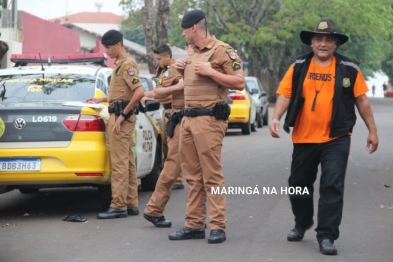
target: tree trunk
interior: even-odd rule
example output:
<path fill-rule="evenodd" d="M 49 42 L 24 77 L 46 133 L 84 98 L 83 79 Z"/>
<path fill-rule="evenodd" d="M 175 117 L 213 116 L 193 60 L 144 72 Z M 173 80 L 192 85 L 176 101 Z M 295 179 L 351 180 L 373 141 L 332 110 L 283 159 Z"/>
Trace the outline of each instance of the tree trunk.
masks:
<path fill-rule="evenodd" d="M 146 46 L 146 55 L 149 72 L 153 75 L 156 69 L 154 55 L 153 51 L 155 47 L 154 41 L 153 36 L 154 38 L 153 25 L 153 0 L 144 0 L 145 5 L 142 9 L 144 25 L 144 29 Z"/>
<path fill-rule="evenodd" d="M 168 24 L 170 12 L 170 7 L 169 0 L 158 0 L 158 4 L 156 20 L 157 41 L 157 45 L 162 44 L 168 44 Z"/>

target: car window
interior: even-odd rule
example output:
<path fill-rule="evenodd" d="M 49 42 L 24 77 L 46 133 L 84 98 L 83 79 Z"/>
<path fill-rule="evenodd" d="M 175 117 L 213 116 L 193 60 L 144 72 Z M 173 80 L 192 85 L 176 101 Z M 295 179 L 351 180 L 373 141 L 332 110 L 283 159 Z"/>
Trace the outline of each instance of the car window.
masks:
<path fill-rule="evenodd" d="M 246 80 L 246 85 L 248 89 L 249 92 L 252 93 L 252 89 L 258 89 L 257 85 L 256 85 L 255 81 L 251 80 Z"/>
<path fill-rule="evenodd" d="M 261 92 L 264 91 L 265 91 L 259 79 L 256 79 L 257 83 L 258 83 L 258 87 Z"/>
<path fill-rule="evenodd" d="M 94 96 L 96 77 L 91 75 L 67 74 L 55 74 L 41 73 L 39 74 L 17 75 L 10 75 L 0 76 L 0 96 L 1 101 L 6 102 L 33 101 L 83 101 L 86 97 Z"/>

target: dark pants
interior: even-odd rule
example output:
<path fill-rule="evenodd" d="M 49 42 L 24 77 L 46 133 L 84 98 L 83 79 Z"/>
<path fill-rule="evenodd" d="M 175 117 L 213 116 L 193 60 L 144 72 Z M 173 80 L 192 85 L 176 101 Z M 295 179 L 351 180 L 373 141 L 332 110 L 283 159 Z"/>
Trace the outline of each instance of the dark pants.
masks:
<path fill-rule="evenodd" d="M 318 206 L 318 225 L 316 229 L 318 242 L 326 238 L 336 240 L 339 236 L 339 226 L 341 222 L 343 205 L 344 185 L 345 177 L 350 146 L 350 136 L 344 136 L 325 143 L 306 143 L 294 144 L 294 148 L 292 157 L 291 174 L 288 182 L 290 187 L 307 187 L 309 195 L 290 195 L 290 200 L 295 218 L 296 225 L 306 228 L 312 226 L 314 213 L 313 204 L 313 185 L 316 179 L 318 170 L 318 165 L 321 164 L 321 170 L 320 187 L 319 192 L 320 196 Z"/>

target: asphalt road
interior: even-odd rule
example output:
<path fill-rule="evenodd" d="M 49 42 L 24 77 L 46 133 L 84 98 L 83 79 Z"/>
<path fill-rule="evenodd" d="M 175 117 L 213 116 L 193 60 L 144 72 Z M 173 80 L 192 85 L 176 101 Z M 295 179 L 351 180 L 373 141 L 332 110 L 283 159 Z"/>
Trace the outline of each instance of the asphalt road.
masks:
<path fill-rule="evenodd" d="M 206 240 L 168 241 L 168 234 L 182 228 L 184 221 L 186 189 L 174 191 L 165 212 L 166 217 L 174 222 L 172 228 L 156 228 L 141 216 L 110 220 L 96 220 L 96 214 L 100 211 L 96 190 L 88 188 L 80 189 L 51 189 L 41 190 L 38 194 L 24 195 L 15 190 L 0 196 L 0 262 L 29 261 L 138 261 L 148 262 L 163 261 L 210 261 L 214 262 L 239 261 L 302 261 L 389 262 L 393 261 L 393 142 L 392 136 L 393 131 L 393 99 L 371 99 L 380 139 L 380 146 L 377 152 L 370 156 L 366 150 L 367 128 L 359 117 L 353 136 L 346 182 L 343 222 L 340 228 L 341 236 L 336 242 L 339 254 L 334 257 L 324 256 L 319 251 L 314 230 L 307 231 L 303 241 L 296 243 L 287 242 L 285 237 L 294 224 L 287 194 L 281 194 L 281 187 L 287 187 L 292 147 L 290 136 L 281 131 L 282 139 L 271 139 L 267 126 L 248 136 L 243 136 L 236 130 L 229 131 L 224 141 L 223 156 L 222 160 L 227 187 L 250 187 L 254 190 L 256 184 L 260 194 L 227 195 L 227 240 L 223 244 L 211 245 Z M 86 223 L 65 222 L 60 219 L 73 214 L 77 214 L 89 218 Z M 140 192 L 140 209 L 142 212 L 152 192 Z M 278 194 L 271 194 L 274 188 Z"/>

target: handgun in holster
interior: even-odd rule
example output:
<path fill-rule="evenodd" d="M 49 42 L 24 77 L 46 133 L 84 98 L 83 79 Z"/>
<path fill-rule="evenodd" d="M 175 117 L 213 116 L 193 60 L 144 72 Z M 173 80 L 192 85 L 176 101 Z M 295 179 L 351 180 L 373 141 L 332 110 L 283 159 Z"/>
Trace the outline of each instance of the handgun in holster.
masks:
<path fill-rule="evenodd" d="M 176 111 L 171 114 L 169 113 L 165 113 L 165 117 L 166 116 L 168 120 L 166 126 L 166 133 L 168 137 L 172 138 L 174 135 L 174 131 L 176 127 L 176 125 L 180 123 L 182 119 L 183 115 L 182 116 L 181 111 Z"/>

